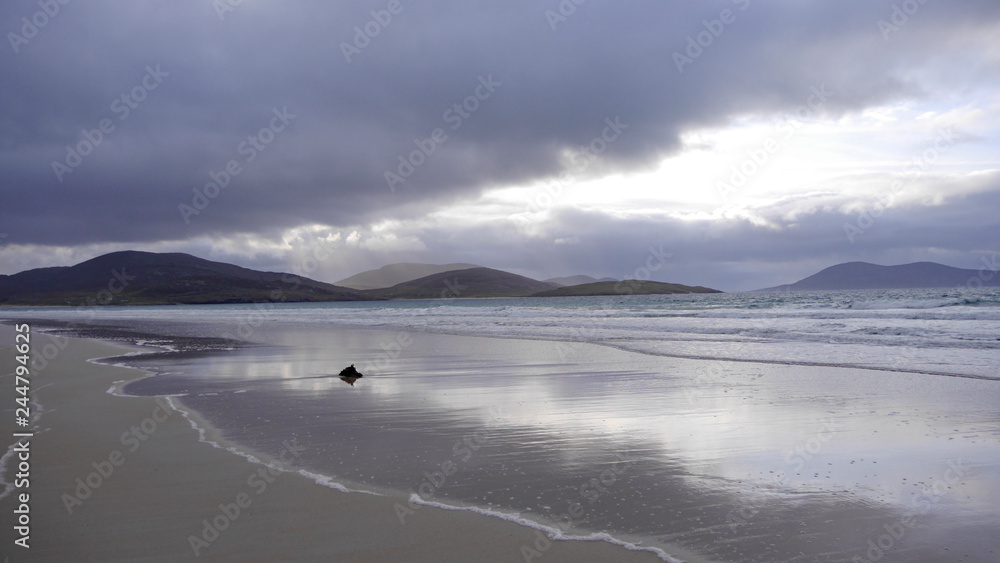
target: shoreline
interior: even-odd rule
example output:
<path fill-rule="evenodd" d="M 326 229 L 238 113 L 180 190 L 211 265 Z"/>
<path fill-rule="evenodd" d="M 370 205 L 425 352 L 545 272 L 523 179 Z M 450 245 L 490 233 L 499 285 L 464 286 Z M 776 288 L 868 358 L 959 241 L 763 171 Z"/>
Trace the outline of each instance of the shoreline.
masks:
<path fill-rule="evenodd" d="M 534 528 L 499 518 L 470 517 L 462 511 L 425 505 L 402 525 L 396 509 L 402 499 L 341 492 L 303 473 L 291 463 L 281 465 L 278 472 L 266 470 L 268 459 L 230 450 L 212 426 L 187 405 L 165 413 L 169 399 L 112 394 L 110 386 L 149 377 L 149 371 L 92 362 L 136 350 L 133 346 L 72 337 L 31 383 L 35 397 L 43 406 L 32 443 L 30 550 L 13 551 L 14 530 L 6 528 L 0 537 L 12 560 L 94 559 L 107 560 L 171 560 L 196 558 L 258 560 L 319 557 L 330 560 L 431 561 L 476 559 L 490 561 L 518 561 L 535 552 L 545 561 L 611 560 L 659 561 L 650 551 L 633 551 L 606 541 L 559 541 Z M 14 330 L 3 324 L 0 328 L 0 349 L 12 349 Z M 13 493 L 0 500 L 0 510 L 11 513 L 16 507 Z M 13 355 L 4 355 L 4 370 L 13 371 Z M 290 461 L 294 463 L 295 443 L 289 444 Z"/>
<path fill-rule="evenodd" d="M 188 539 L 196 543 L 219 532 L 210 523 L 217 516 L 222 527 L 230 528 L 226 510 L 240 517 L 264 509 L 271 521 L 296 532 L 303 520 L 336 518 L 333 529 L 344 525 L 351 540 L 365 544 L 351 553 L 340 551 L 317 553 L 333 560 L 365 560 L 387 533 L 393 535 L 393 543 L 419 544 L 426 549 L 421 555 L 371 556 L 374 560 L 465 560 L 478 551 L 481 540 L 462 544 L 465 552 L 450 550 L 452 524 L 459 520 L 483 534 L 498 522 L 517 528 L 522 536 L 528 533 L 528 542 L 517 546 L 501 541 L 486 554 L 500 560 L 561 560 L 552 554 L 582 551 L 567 559 L 633 560 L 637 555 L 672 560 L 665 552 L 688 562 L 741 560 L 760 561 L 795 560 L 796 553 L 837 553 L 844 556 L 863 555 L 866 541 L 878 537 L 885 525 L 913 523 L 911 503 L 921 501 L 920 490 L 911 488 L 933 482 L 935 488 L 928 504 L 920 506 L 919 519 L 935 533 L 915 535 L 904 529 L 906 549 L 892 552 L 908 561 L 919 561 L 924 556 L 945 556 L 949 550 L 961 549 L 976 560 L 988 560 L 995 546 L 988 540 L 970 543 L 965 539 L 981 532 L 995 509 L 978 506 L 984 487 L 994 487 L 999 481 L 989 459 L 996 459 L 994 420 L 996 389 L 982 381 L 942 378 L 914 373 L 904 376 L 884 370 L 884 377 L 868 378 L 861 370 L 844 367 L 813 372 L 787 366 L 761 367 L 753 372 L 722 359 L 711 363 L 651 363 L 646 354 L 603 346 L 574 347 L 575 359 L 553 363 L 555 348 L 520 337 L 501 338 L 413 333 L 402 345 L 413 352 L 372 391 L 389 391 L 399 402 L 363 400 L 378 395 L 350 394 L 336 382 L 330 388 L 312 372 L 325 373 L 323 366 L 316 368 L 317 359 L 340 365 L 338 360 L 366 350 L 367 355 L 387 350 L 384 345 L 397 337 L 372 326 L 364 332 L 341 326 L 341 332 L 320 333 L 302 326 L 283 334 L 302 355 L 291 360 L 300 370 L 287 371 L 288 357 L 251 346 L 225 355 L 209 364 L 218 368 L 186 370 L 183 364 L 160 363 L 159 344 L 165 343 L 172 353 L 184 355 L 189 344 L 197 344 L 198 336 L 130 340 L 141 344 L 122 344 L 99 332 L 81 332 L 76 338 L 40 334 L 42 322 L 33 331 L 38 336 L 37 351 L 41 351 L 48 340 L 67 343 L 66 349 L 95 346 L 109 351 L 79 358 L 92 378 L 105 377 L 103 382 L 79 389 L 103 406 L 93 418 L 126 408 L 138 400 L 152 406 L 163 400 L 166 408 L 183 416 L 169 418 L 175 442 L 168 447 L 183 453 L 186 463 L 173 462 L 174 473 L 188 477 L 172 481 L 173 487 L 200 486 L 201 495 L 183 493 L 178 500 L 171 488 L 159 482 L 160 491 L 146 493 L 180 512 L 187 509 L 185 500 L 200 503 L 202 513 L 171 515 L 167 522 L 204 522 L 203 531 L 187 529 Z M 611 529 L 615 537 L 572 526 L 576 514 L 558 514 L 564 505 L 572 512 L 574 494 L 567 497 L 554 479 L 546 486 L 524 481 L 527 504 L 506 504 L 511 485 L 522 486 L 511 471 L 501 480 L 467 481 L 489 483 L 485 496 L 458 496 L 438 503 L 432 492 L 415 497 L 402 491 L 412 490 L 421 472 L 430 462 L 456 458 L 457 454 L 446 447 L 451 439 L 461 436 L 476 436 L 475 428 L 506 430 L 490 438 L 493 452 L 483 459 L 491 470 L 505 471 L 502 459 L 495 456 L 508 443 L 507 452 L 520 452 L 530 444 L 556 440 L 563 430 L 575 434 L 580 428 L 580 411 L 562 409 L 563 415 L 571 415 L 570 426 L 560 425 L 546 406 L 552 398 L 600 397 L 595 424 L 605 416 L 622 416 L 635 422 L 637 434 L 601 431 L 592 436 L 634 436 L 627 446 L 618 440 L 608 448 L 585 441 L 573 452 L 590 456 L 590 468 L 600 468 L 607 452 L 632 450 L 641 454 L 624 487 L 607 500 L 617 499 L 635 513 L 646 506 L 646 498 L 636 492 L 657 490 L 654 519 L 632 520 L 631 527 L 595 525 L 592 529 Z M 494 426 L 491 418 L 483 427 L 473 415 L 472 425 L 453 428 L 436 417 L 449 409 L 483 408 L 485 404 L 503 408 L 502 426 Z M 382 465 L 393 458 L 404 465 L 410 460 L 414 462 L 401 471 L 416 479 L 385 486 L 385 496 L 352 494 L 344 483 L 386 482 L 396 464 Z M 453 385 L 436 390 L 437 366 L 450 350 L 471 348 L 476 349 L 477 364 L 469 363 L 467 358 L 451 366 L 459 376 Z M 557 386 L 571 383 L 577 394 L 546 395 L 544 389 L 519 384 L 520 379 L 491 377 L 498 374 L 547 375 L 543 378 L 527 378 L 524 382 L 543 382 Z M 318 446 L 305 453 L 299 468 L 295 465 L 294 447 L 283 447 L 285 438 L 302 439 L 300 431 L 304 430 L 307 444 Z M 165 375 L 164 382 L 134 389 L 137 395 L 114 395 L 115 388 L 145 380 L 152 384 L 152 373 Z M 281 483 L 281 492 L 291 491 L 294 499 L 269 500 L 265 505 L 252 494 L 258 491 L 268 498 L 277 487 L 271 480 Z M 199 473 L 207 465 L 220 466 L 222 455 L 230 469 L 225 477 L 207 478 Z M 267 537 L 275 527 L 255 523 L 254 532 L 244 532 L 251 545 Z M 629 393 L 614 388 L 622 386 L 635 390 L 647 390 L 658 400 L 636 404 Z M 444 447 L 425 460 L 425 449 L 402 446 L 404 442 L 417 443 L 420 431 L 426 436 L 420 447 L 441 443 Z M 327 549 L 331 531 L 309 530 L 303 533 L 322 549 Z M 398 407 L 417 409 L 407 414 L 401 425 L 393 424 L 392 413 L 380 419 L 379 411 L 391 413 Z M 149 368 L 141 360 L 129 366 L 136 350 L 153 350 L 149 355 L 158 357 Z M 46 399 L 49 389 L 34 384 L 50 414 L 64 415 Z M 537 393 L 529 406 L 517 401 L 524 389 Z M 109 445 L 101 455 L 91 455 L 92 462 L 107 467 Z M 334 419 L 323 413 L 354 412 L 358 414 L 339 418 L 335 425 L 323 424 Z M 114 438 L 126 428 L 121 418 L 119 426 L 105 437 L 120 449 Z M 230 403 L 205 398 L 249 391 L 250 395 L 234 395 Z M 300 393 L 280 393 L 268 398 L 268 384 Z M 9 336 L 7 350 L 13 341 L 13 328 L 0 326 L 0 338 Z M 959 517 L 949 507 L 955 501 L 971 511 Z M 253 377 L 242 370 L 251 368 L 258 378 L 257 399 L 243 399 L 254 396 Z M 192 377 L 193 388 L 181 378 L 172 378 L 176 368 Z M 49 378 L 58 385 L 78 384 L 73 377 Z M 526 458 L 536 463 L 547 458 L 536 448 Z M 962 470 L 960 483 L 949 480 L 949 472 L 957 466 Z M 421 521 L 424 528 L 415 539 L 410 536 L 413 522 Z M 280 463 L 272 476 L 258 473 L 276 460 Z M 385 454 L 357 456 L 357 445 Z M 957 493 L 938 493 L 936 486 L 942 483 L 955 487 Z M 287 340 L 279 338 L 264 346 L 282 350 Z M 112 512 L 134 504 L 131 498 L 105 510 Z M 300 425 L 301 411 L 320 424 Z M 956 415 L 946 405 L 960 405 L 969 415 Z M 582 482 L 578 477 L 566 477 L 560 483 L 576 486 Z M 579 498 L 588 500 L 600 494 L 579 489 Z M 220 483 L 228 491 L 206 501 Z M 423 546 L 430 531 L 438 534 L 433 545 Z M 625 539 L 648 553 L 628 551 Z M 88 477 L 84 471 L 63 474 L 65 478 Z M 313 402 L 313 410 L 298 411 L 304 400 Z M 252 439 L 253 435 L 274 437 L 269 443 Z M 177 396 L 188 398 L 194 402 L 177 406 Z M 158 430 L 149 442 L 156 444 L 165 431 Z M 530 521 L 515 514 L 526 506 Z M 247 432 L 245 423 L 255 424 L 259 433 Z M 221 552 L 220 544 L 213 537 L 210 549 Z M 406 424 L 422 430 L 408 436 Z M 68 357 L 61 352 L 52 365 L 59 364 Z M 321 472 L 345 476 L 334 481 Z M 368 540 L 355 537 L 362 526 Z M 271 458 L 254 452 L 258 447 L 271 454 Z M 378 522 L 371 532 L 362 522 Z M 294 413 L 287 417 L 267 415 L 276 412 Z M 217 429 L 202 413 L 221 423 Z M 796 448 L 791 458 L 784 454 L 786 448 Z M 150 489 L 149 475 L 144 475 L 143 486 Z M 275 553 L 270 559 L 288 557 L 287 553 Z M 219 429 L 223 429 L 233 439 L 224 440 Z M 300 467 L 330 468 L 313 472 Z M 326 437 L 309 440 L 310 432 Z M 68 376 L 75 367 L 62 365 Z M 426 472 L 422 473 L 436 487 L 440 487 Z M 651 424 L 667 432 L 657 435 Z M 170 345 L 188 338 L 180 348 Z M 659 373 L 671 374 L 662 378 L 648 376 Z M 544 425 L 530 417 L 545 417 Z M 498 371 L 481 371 L 487 364 Z M 653 523 L 653 529 L 642 528 L 647 521 Z M 550 493 L 545 503 L 537 496 Z M 194 557 L 194 545 L 185 554 Z M 472 392 L 463 399 L 462 388 Z M 667 551 L 652 552 L 651 545 Z M 496 491 L 509 491 L 498 499 Z M 514 357 L 520 358 L 512 364 L 505 359 Z M 568 527 L 559 518 L 569 517 Z M 498 398 L 510 391 L 506 401 Z M 588 412 L 587 401 L 579 404 Z M 894 548 L 900 538 L 891 538 Z M 442 398 L 458 391 L 450 400 Z M 712 445 L 704 450 L 698 443 Z M 224 557 L 236 557 L 227 550 Z M 52 424 L 47 417 L 41 425 Z M 192 361 L 201 362 L 199 353 Z M 283 402 L 270 402 L 283 396 Z M 550 475 L 543 471 L 531 475 Z M 438 403 L 445 411 L 433 408 Z M 587 518 L 594 516 L 588 508 Z"/>
<path fill-rule="evenodd" d="M 645 339 L 640 335 L 634 339 L 637 344 L 622 344 L 618 338 L 591 338 L 585 336 L 591 328 L 588 324 L 567 334 L 538 333 L 538 326 L 534 332 L 493 333 L 446 326 L 416 326 L 405 323 L 388 326 L 352 322 L 348 319 L 338 319 L 327 326 L 349 328 L 353 330 L 396 330 L 408 332 L 482 338 L 558 342 L 572 348 L 583 345 L 599 345 L 609 349 L 640 354 L 650 357 L 714 362 L 719 361 L 739 363 L 749 365 L 798 366 L 806 368 L 844 368 L 875 372 L 912 373 L 924 375 L 1000 382 L 1000 378 L 989 365 L 994 359 L 984 355 L 990 349 L 961 348 L 956 351 L 972 355 L 964 370 L 950 370 L 943 364 L 926 361 L 932 359 L 917 355 L 913 360 L 902 363 L 880 361 L 886 355 L 908 357 L 913 349 L 905 346 L 887 348 L 879 343 L 794 340 L 777 341 L 782 346 L 791 346 L 807 350 L 816 346 L 822 347 L 834 344 L 865 351 L 865 356 L 845 361 L 840 355 L 821 354 L 819 358 L 801 358 L 801 354 L 786 352 L 773 356 L 757 353 L 746 355 L 696 349 L 683 350 L 669 348 L 676 342 L 670 339 Z M 236 311 L 247 311 L 243 317 L 236 316 L 239 330 L 254 324 L 246 319 L 261 312 L 255 309 L 242 309 L 250 304 L 216 304 L 203 307 L 225 307 L 232 305 Z M 445 302 L 450 301 L 511 300 L 505 297 L 488 298 L 408 300 L 386 301 L 382 303 L 419 303 L 429 301 Z M 44 311 L 73 311 L 72 307 L 45 306 L 27 308 Z M 268 311 L 272 307 L 306 305 L 310 303 L 283 302 L 263 304 Z M 688 332 L 677 332 L 677 343 L 702 342 L 687 338 Z M 147 307 L 158 309 L 171 308 L 166 306 L 135 305 L 118 307 L 119 310 Z M 65 320 L 39 319 L 33 322 L 73 323 Z M 359 303 L 353 302 L 325 302 L 320 305 L 330 305 Z M 748 341 L 735 343 L 753 347 L 759 343 Z M 917 352 L 921 354 L 937 348 L 924 349 L 918 346 Z M 277 317 L 275 322 L 296 321 Z M 697 330 L 692 330 L 690 334 L 704 336 Z M 179 305 L 196 309 L 200 305 Z M 220 342 L 208 345 L 217 348 Z M 84 337 L 95 337 L 88 334 L 80 334 Z M 930 309 L 920 308 L 916 311 L 925 311 Z M 5 309 L 0 305 L 0 314 Z M 9 316 L 6 321 L 14 322 Z M 632 296 L 638 298 L 649 296 Z"/>
<path fill-rule="evenodd" d="M 181 414 L 198 434 L 198 441 L 245 459 L 249 463 L 267 467 L 278 467 L 281 472 L 301 475 L 319 486 L 347 494 L 364 494 L 396 499 L 395 511 L 401 520 L 413 514 L 422 507 L 432 507 L 439 510 L 458 512 L 467 512 L 511 523 L 546 534 L 550 540 L 569 542 L 603 542 L 634 552 L 648 552 L 669 563 L 686 563 L 659 548 L 642 546 L 620 538 L 603 531 L 597 531 L 563 528 L 556 522 L 525 517 L 519 514 L 472 505 L 459 504 L 453 498 L 445 501 L 423 499 L 418 494 L 385 487 L 352 482 L 346 479 L 321 474 L 302 468 L 285 466 L 281 460 L 249 446 L 226 439 L 219 428 L 214 425 L 195 408 L 184 403 L 183 396 L 166 395 L 162 396 L 173 410 Z M 134 344 L 108 339 L 90 339 L 137 349 L 136 353 L 87 360 L 96 365 L 110 365 L 139 371 L 144 374 L 129 380 L 121 380 L 107 393 L 124 398 L 136 398 L 145 396 L 127 394 L 124 389 L 129 384 L 158 376 L 154 369 L 136 367 L 123 363 L 104 363 L 109 359 L 122 360 L 143 355 L 143 350 L 151 348 L 163 349 L 166 353 L 183 353 L 175 349 L 158 344 Z M 533 560 L 536 556 L 529 554 L 524 558 Z M 368 330 L 378 330 L 373 327 L 363 327 Z M 228 350 L 217 350 L 212 353 L 224 352 Z M 399 509 L 400 504 L 404 505 L 404 510 Z"/>

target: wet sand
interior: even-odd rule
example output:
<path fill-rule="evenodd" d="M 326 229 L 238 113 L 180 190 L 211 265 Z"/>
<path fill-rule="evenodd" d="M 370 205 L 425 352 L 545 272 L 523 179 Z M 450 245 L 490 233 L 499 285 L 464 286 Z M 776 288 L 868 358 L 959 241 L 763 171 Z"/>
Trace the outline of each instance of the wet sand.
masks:
<path fill-rule="evenodd" d="M 106 393 L 115 382 L 144 376 L 136 370 L 91 364 L 86 360 L 133 351 L 121 345 L 69 338 L 66 347 L 33 378 L 33 391 L 45 410 L 30 444 L 30 550 L 14 546 L 15 532 L 6 524 L 0 533 L 1 553 L 11 561 L 174 561 L 195 559 L 191 536 L 214 537 L 211 531 L 205 532 L 205 520 L 225 528 L 200 551 L 200 559 L 211 561 L 523 561 L 522 547 L 539 552 L 543 561 L 659 561 L 658 557 L 602 542 L 547 542 L 537 531 L 494 518 L 421 506 L 401 526 L 396 507 L 404 498 L 340 493 L 293 472 L 261 475 L 262 466 L 201 441 L 189 421 L 150 398 L 119 397 Z M 13 378 L 5 377 L 2 392 L 5 436 L 13 429 Z M 0 326 L 3 374 L 14 370 L 12 327 Z M 71 501 L 72 514 L 63 495 L 77 496 L 77 478 L 87 480 L 96 485 L 78 504 Z M 4 523 L 17 507 L 14 494 L 0 500 Z M 99 481 L 91 472 L 113 469 Z M 35 334 L 38 345 L 49 341 L 43 336 Z M 222 504 L 235 517 L 223 516 Z M 237 516 L 233 505 L 244 504 Z M 122 435 L 139 429 L 124 441 Z M 4 477 L 12 481 L 9 466 Z"/>
<path fill-rule="evenodd" d="M 1000 390 L 995 382 L 902 373 L 650 357 L 594 345 L 410 333 L 398 358 L 351 388 L 322 370 L 346 357 L 376 357 L 401 335 L 377 330 L 274 328 L 268 339 L 286 344 L 178 360 L 168 367 L 179 375 L 142 380 L 128 389 L 187 394 L 184 401 L 226 429 L 226 438 L 304 467 L 362 482 L 382 482 L 397 490 L 416 490 L 429 481 L 427 500 L 455 504 L 462 500 L 508 513 L 542 506 L 535 519 L 558 527 L 560 517 L 572 512 L 567 534 L 612 529 L 617 537 L 657 547 L 689 563 L 729 561 L 997 561 L 1000 543 L 995 534 L 1000 493 Z M 89 364 L 83 360 L 132 350 L 118 345 L 69 338 L 69 344 L 35 381 L 39 399 L 47 409 L 33 446 L 38 480 L 32 479 L 33 548 L 29 560 L 113 560 L 194 558 L 190 536 L 211 537 L 205 519 L 227 527 L 199 553 L 207 560 L 452 561 L 634 561 L 659 559 L 604 542 L 550 541 L 541 532 L 492 517 L 407 502 L 405 492 L 382 497 L 336 491 L 294 472 L 260 476 L 261 465 L 200 441 L 187 419 L 174 411 L 142 442 L 123 442 L 122 433 L 166 413 L 152 397 L 116 397 L 105 392 L 116 381 L 141 377 L 138 371 Z M 117 449 L 125 462 L 69 515 L 62 497 Z M 470 435 L 481 448 L 465 458 L 451 444 Z M 439 486 L 437 472 L 451 459 L 460 466 Z M 242 499 L 240 515 L 228 523 L 225 513 Z M 10 327 L 0 327 L 0 339 L 13 342 Z M 11 497 L 0 500 L 0 511 L 13 511 Z M 3 370 L 14 365 L 5 351 Z"/>

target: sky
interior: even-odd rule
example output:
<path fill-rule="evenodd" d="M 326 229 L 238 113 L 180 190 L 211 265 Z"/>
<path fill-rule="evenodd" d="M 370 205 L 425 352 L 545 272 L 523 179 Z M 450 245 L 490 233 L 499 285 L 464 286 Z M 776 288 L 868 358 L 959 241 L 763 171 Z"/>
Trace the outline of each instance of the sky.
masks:
<path fill-rule="evenodd" d="M 117 249 L 181 252 L 258 269 L 293 272 L 329 282 L 394 262 L 473 263 L 541 279 L 576 274 L 659 280 L 737 291 L 790 283 L 837 263 L 859 260 L 888 265 L 927 260 L 974 269 L 993 262 L 1000 251 L 1000 4 L 994 0 L 711 0 L 374 1 L 264 0 L 7 0 L 0 9 L 0 275 L 38 267 L 70 265 Z"/>

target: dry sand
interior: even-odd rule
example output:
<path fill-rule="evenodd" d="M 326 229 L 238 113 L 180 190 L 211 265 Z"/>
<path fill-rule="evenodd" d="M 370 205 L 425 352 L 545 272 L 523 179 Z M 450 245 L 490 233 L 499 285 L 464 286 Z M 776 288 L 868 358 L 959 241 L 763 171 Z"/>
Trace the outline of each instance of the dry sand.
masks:
<path fill-rule="evenodd" d="M 510 522 L 466 512 L 421 507 L 400 523 L 397 504 L 405 499 L 335 491 L 293 471 L 261 476 L 263 466 L 202 441 L 190 422 L 178 412 L 165 409 L 157 399 L 113 396 L 106 391 L 116 382 L 144 376 L 137 370 L 92 364 L 86 360 L 122 354 L 125 345 L 68 338 L 64 349 L 41 370 L 32 374 L 32 392 L 44 409 L 30 441 L 30 549 L 14 545 L 17 535 L 10 524 L 2 526 L 2 553 L 12 561 L 176 561 L 196 558 L 190 538 L 203 537 L 206 520 L 225 528 L 200 547 L 200 559 L 235 561 L 525 561 L 528 554 L 533 561 L 659 561 L 656 556 L 603 542 L 549 541 L 539 532 Z M 6 376 L 1 392 L 4 436 L 15 432 L 13 376 Z M 5 375 L 14 371 L 14 329 L 0 325 L 0 368 Z M 3 522 L 11 522 L 20 489 L 0 500 Z M 6 481 L 13 481 L 17 460 L 11 460 L 3 474 Z M 36 352 L 52 340 L 36 332 L 34 342 Z M 76 479 L 93 484 L 89 495 Z M 236 517 L 223 516 L 222 504 Z M 235 516 L 234 506 L 244 505 Z"/>

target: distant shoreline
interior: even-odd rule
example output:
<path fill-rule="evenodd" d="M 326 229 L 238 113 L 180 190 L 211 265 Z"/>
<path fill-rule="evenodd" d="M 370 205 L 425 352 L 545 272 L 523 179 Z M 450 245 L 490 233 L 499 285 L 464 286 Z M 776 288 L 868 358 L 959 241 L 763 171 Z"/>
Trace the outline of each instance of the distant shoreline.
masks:
<path fill-rule="evenodd" d="M 6 304 L 0 303 L 0 309 L 34 309 L 45 308 L 58 309 L 77 308 L 84 309 L 88 308 L 95 309 L 108 307 L 121 308 L 145 307 L 182 306 L 257 305 L 302 304 L 348 303 L 361 303 L 412 302 L 428 302 L 439 301 L 444 302 L 460 300 L 492 300 L 515 299 L 541 299 L 587 297 L 623 297 L 661 295 L 670 296 L 717 295 L 727 292 L 717 291 L 710 292 L 674 293 L 631 293 L 564 295 L 525 295 L 456 297 L 442 298 L 438 297 L 416 298 L 402 298 L 313 301 L 294 301 L 290 300 L 276 301 L 207 302 L 187 303 L 170 302 L 158 303 L 123 303 L 117 302 L 104 305 L 90 305 L 86 304 L 66 305 L 40 304 L 36 305 L 24 304 Z"/>

